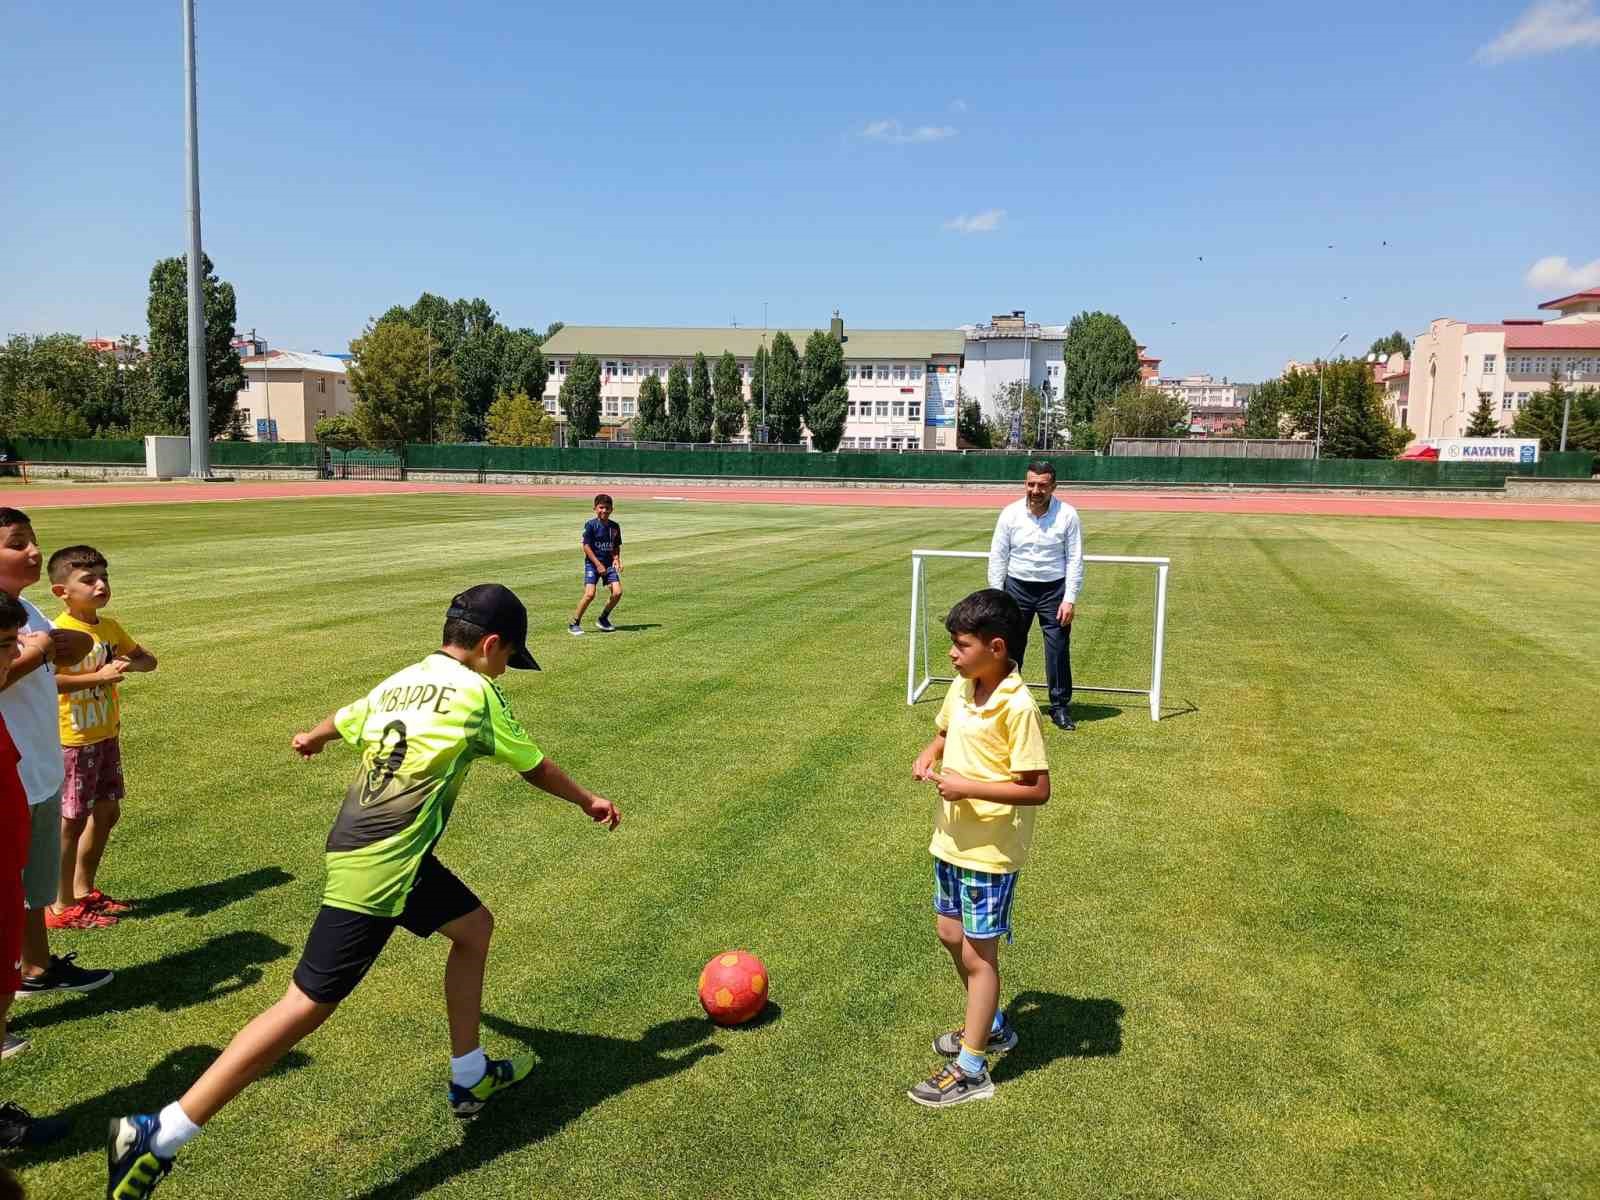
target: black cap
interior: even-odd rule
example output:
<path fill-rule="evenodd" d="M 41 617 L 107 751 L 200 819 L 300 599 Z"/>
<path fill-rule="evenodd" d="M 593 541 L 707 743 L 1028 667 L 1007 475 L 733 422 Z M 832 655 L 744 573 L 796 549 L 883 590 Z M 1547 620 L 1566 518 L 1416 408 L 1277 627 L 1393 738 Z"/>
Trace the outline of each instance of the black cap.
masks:
<path fill-rule="evenodd" d="M 525 607 L 513 591 L 501 584 L 479 584 L 453 597 L 445 620 L 461 620 L 501 636 L 516 648 L 508 664 L 511 668 L 540 670 L 526 646 L 528 621 Z"/>

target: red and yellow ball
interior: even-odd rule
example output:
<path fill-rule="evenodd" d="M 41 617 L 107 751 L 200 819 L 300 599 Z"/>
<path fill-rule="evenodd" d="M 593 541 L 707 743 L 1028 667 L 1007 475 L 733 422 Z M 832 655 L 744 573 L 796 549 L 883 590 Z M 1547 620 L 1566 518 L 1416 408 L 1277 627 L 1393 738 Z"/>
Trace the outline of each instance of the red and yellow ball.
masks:
<path fill-rule="evenodd" d="M 718 954 L 706 964 L 699 976 L 698 993 L 700 1002 L 712 1021 L 721 1026 L 739 1025 L 756 1017 L 766 1005 L 770 989 L 770 978 L 763 961 L 742 949 Z"/>

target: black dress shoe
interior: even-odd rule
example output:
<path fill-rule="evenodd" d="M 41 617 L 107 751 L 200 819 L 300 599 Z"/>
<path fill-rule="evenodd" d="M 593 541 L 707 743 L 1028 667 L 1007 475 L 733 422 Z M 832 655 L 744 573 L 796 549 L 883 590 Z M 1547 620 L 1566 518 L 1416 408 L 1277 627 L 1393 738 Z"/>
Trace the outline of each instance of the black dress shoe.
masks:
<path fill-rule="evenodd" d="M 1069 731 L 1075 731 L 1076 725 L 1070 715 L 1068 708 L 1064 706 L 1058 706 L 1051 709 L 1050 716 L 1052 721 L 1058 728 Z"/>

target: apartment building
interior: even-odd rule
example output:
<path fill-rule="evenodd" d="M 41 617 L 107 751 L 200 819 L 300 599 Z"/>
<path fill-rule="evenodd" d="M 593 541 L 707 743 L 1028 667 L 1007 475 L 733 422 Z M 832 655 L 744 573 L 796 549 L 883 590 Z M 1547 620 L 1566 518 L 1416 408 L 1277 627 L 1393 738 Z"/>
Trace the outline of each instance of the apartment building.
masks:
<path fill-rule="evenodd" d="M 1245 420 L 1248 389 L 1241 385 L 1230 383 L 1225 376 L 1220 381 L 1207 373 L 1175 378 L 1158 378 L 1151 383 L 1166 394 L 1182 400 L 1190 410 L 1190 434 L 1206 436 L 1233 435 L 1242 431 Z"/>
<path fill-rule="evenodd" d="M 848 330 L 836 315 L 830 329 L 842 339 L 848 384 L 847 422 L 840 449 L 954 449 L 956 445 L 956 402 L 962 358 L 963 335 L 957 330 Z M 558 394 L 576 356 L 587 353 L 601 364 L 601 437 L 614 437 L 637 417 L 639 388 L 645 378 L 655 376 L 664 382 L 674 363 L 691 370 L 694 354 L 703 352 L 713 370 L 723 352 L 731 352 L 738 361 L 747 402 L 756 353 L 779 331 L 736 327 L 630 327 L 564 325 L 542 348 L 550 371 L 542 404 L 561 422 Z M 801 354 L 812 329 L 785 330 Z M 752 414 L 750 426 L 760 425 L 759 414 Z M 739 440 L 749 439 L 749 428 Z"/>

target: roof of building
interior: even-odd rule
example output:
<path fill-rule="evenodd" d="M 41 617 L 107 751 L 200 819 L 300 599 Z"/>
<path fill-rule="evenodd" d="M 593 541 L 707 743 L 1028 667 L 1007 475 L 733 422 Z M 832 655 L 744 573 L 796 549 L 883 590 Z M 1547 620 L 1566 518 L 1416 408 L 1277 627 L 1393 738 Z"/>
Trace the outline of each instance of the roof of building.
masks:
<path fill-rule="evenodd" d="M 1600 322 L 1591 322 L 1530 324 L 1516 322 L 1512 323 L 1467 325 L 1467 331 L 1473 333 L 1504 333 L 1506 349 L 1600 349 Z"/>
<path fill-rule="evenodd" d="M 270 350 L 266 356 L 248 356 L 241 358 L 241 366 L 252 369 L 263 369 L 274 372 L 283 371 L 308 370 L 345 375 L 348 364 L 340 359 L 321 354 L 308 352 Z"/>
<path fill-rule="evenodd" d="M 566 325 L 542 344 L 544 355 L 563 357 L 586 353 L 594 356 L 688 358 L 701 351 L 711 359 L 728 350 L 741 358 L 753 358 L 765 338 L 767 347 L 778 331 L 744 327 L 629 327 Z M 846 359 L 874 359 L 887 358 L 924 359 L 937 355 L 961 355 L 965 339 L 961 330 L 890 330 L 846 329 L 844 351 Z M 801 353 L 813 329 L 785 330 Z"/>
<path fill-rule="evenodd" d="M 1585 301 L 1600 301 L 1600 288 L 1591 288 L 1541 304 L 1539 308 L 1543 310 L 1558 309 L 1564 306 Z"/>

